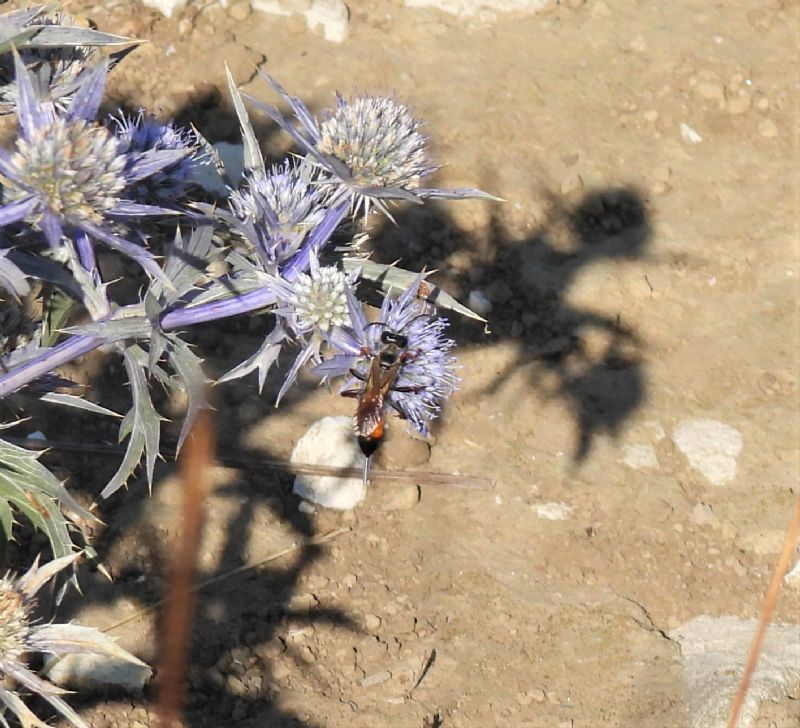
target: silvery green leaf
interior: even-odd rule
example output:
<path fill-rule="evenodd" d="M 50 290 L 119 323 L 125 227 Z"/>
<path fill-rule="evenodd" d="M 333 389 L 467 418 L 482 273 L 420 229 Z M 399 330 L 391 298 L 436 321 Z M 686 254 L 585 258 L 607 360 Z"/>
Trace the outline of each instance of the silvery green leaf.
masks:
<path fill-rule="evenodd" d="M 381 289 L 387 293 L 393 291 L 404 292 L 419 278 L 419 273 L 404 270 L 391 264 L 383 264 L 360 258 L 343 258 L 343 267 L 347 273 L 360 270 L 360 277 L 378 284 Z M 437 286 L 424 282 L 427 287 L 424 298 L 439 307 L 451 310 L 464 316 L 486 323 L 485 319 L 469 309 Z"/>
<path fill-rule="evenodd" d="M 175 336 L 169 337 L 168 354 L 170 361 L 178 376 L 181 387 L 186 393 L 188 398 L 187 410 L 178 440 L 177 449 L 179 451 L 195 420 L 197 413 L 202 409 L 209 409 L 210 405 L 205 396 L 205 391 L 210 382 L 204 373 L 201 366 L 202 360 L 193 353 L 187 344 Z"/>
<path fill-rule="evenodd" d="M 79 526 L 77 518 L 97 522 L 96 517 L 82 507 L 56 478 L 38 459 L 39 455 L 0 439 L 0 512 L 4 530 L 11 525 L 8 514 L 9 509 L 25 516 L 35 528 L 42 531 L 48 538 L 55 559 L 73 554 L 75 549 L 70 536 L 70 525 Z M 70 515 L 61 512 L 62 506 Z"/>
<path fill-rule="evenodd" d="M 226 63 L 226 72 L 229 88 L 240 125 L 244 149 L 244 168 L 246 173 L 257 177 L 266 175 L 264 159 L 242 98 L 229 69 Z"/>
<path fill-rule="evenodd" d="M 50 392 L 43 395 L 38 399 L 50 403 L 59 404 L 85 410 L 96 414 L 100 414 L 115 417 L 122 417 L 118 413 L 78 396 L 74 395 Z"/>
<path fill-rule="evenodd" d="M 144 364 L 140 363 L 135 356 L 127 347 L 122 350 L 125 365 L 131 385 L 133 404 L 120 425 L 120 440 L 129 437 L 127 449 L 119 468 L 109 481 L 101 493 L 101 497 L 107 498 L 119 489 L 128 479 L 141 461 L 144 454 L 148 483 L 152 488 L 155 460 L 159 453 L 160 429 L 161 417 L 155 409 L 151 401 Z"/>
<path fill-rule="evenodd" d="M 277 359 L 282 347 L 282 342 L 288 337 L 285 330 L 281 325 L 276 325 L 272 332 L 265 338 L 258 350 L 244 361 L 226 373 L 217 380 L 221 383 L 243 377 L 253 371 L 258 371 L 259 391 L 260 393 L 263 389 L 268 372 Z"/>
<path fill-rule="evenodd" d="M 66 623 L 51 623 L 34 627 L 29 638 L 31 645 L 42 650 L 54 652 L 58 654 L 73 654 L 77 653 L 92 654 L 102 654 L 145 667 L 147 665 L 120 646 L 105 634 L 96 628 Z"/>
<path fill-rule="evenodd" d="M 18 28 L 14 27 L 8 28 L 0 28 L 0 53 L 5 53 L 11 50 L 12 47 L 20 48 L 25 46 L 29 40 L 39 32 L 39 28 L 30 26 L 28 27 Z"/>
<path fill-rule="evenodd" d="M 7 250 L 0 250 L 0 285 L 14 296 L 19 298 L 27 294 L 30 290 L 30 286 L 24 272 L 9 258 Z"/>
<path fill-rule="evenodd" d="M 65 269 L 63 265 L 52 260 L 17 250 L 7 252 L 7 259 L 13 262 L 26 276 L 36 278 L 44 282 L 57 286 L 74 297 L 80 299 L 82 295 L 81 289 L 74 279 Z"/>
<path fill-rule="evenodd" d="M 88 46 L 111 46 L 126 45 L 132 43 L 140 43 L 140 41 L 125 37 L 102 32 L 90 29 L 71 26 L 49 25 L 34 25 L 30 26 L 35 32 L 35 37 L 24 44 L 24 47 L 35 48 Z"/>
<path fill-rule="evenodd" d="M 164 267 L 165 273 L 172 282 L 175 289 L 166 296 L 166 301 L 170 303 L 191 290 L 199 278 L 204 275 L 212 248 L 213 226 L 209 225 L 201 225 L 193 231 L 189 239 L 185 241 L 178 228 Z"/>
<path fill-rule="evenodd" d="M 221 277 L 213 281 L 191 297 L 187 310 L 199 305 L 222 300 L 263 288 L 265 275 L 257 271 L 250 273 L 245 271 Z"/>
<path fill-rule="evenodd" d="M 137 363 L 148 371 L 149 375 L 153 376 L 166 388 L 171 388 L 175 386 L 174 377 L 169 374 L 164 368 L 157 363 L 153 364 L 152 355 L 137 344 L 132 344 L 127 347 L 127 350 Z M 166 338 L 162 334 L 162 338 Z"/>

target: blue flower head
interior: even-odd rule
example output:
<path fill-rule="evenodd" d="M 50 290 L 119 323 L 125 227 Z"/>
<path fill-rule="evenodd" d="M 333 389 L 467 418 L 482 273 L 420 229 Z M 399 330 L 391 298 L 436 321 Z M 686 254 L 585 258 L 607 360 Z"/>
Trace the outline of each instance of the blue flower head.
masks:
<path fill-rule="evenodd" d="M 192 175 L 196 168 L 209 163 L 211 158 L 200 150 L 199 142 L 193 130 L 177 127 L 171 122 L 163 124 L 154 117 L 141 110 L 133 117 L 121 113 L 112 119 L 116 126 L 116 134 L 128 159 L 128 166 L 132 168 L 153 151 L 177 151 L 185 155 L 150 175 L 132 182 L 126 190 L 126 196 L 140 203 L 173 207 L 186 197 L 187 193 L 193 186 Z"/>
<path fill-rule="evenodd" d="M 43 234 L 52 248 L 60 248 L 64 236 L 87 236 L 135 259 L 152 275 L 164 278 L 161 269 L 151 254 L 141 246 L 114 233 L 114 222 L 144 215 L 172 213 L 165 208 L 137 203 L 125 196 L 132 185 L 178 162 L 191 152 L 187 149 L 152 149 L 133 156 L 128 155 L 125 145 L 109 129 L 95 121 L 104 89 L 107 70 L 106 62 L 97 65 L 73 96 L 67 109 L 61 113 L 53 102 L 37 98 L 30 76 L 15 54 L 19 96 L 17 109 L 20 128 L 14 153 L 0 150 L 0 173 L 3 177 L 5 205 L 0 210 L 0 227 L 24 221 Z"/>
<path fill-rule="evenodd" d="M 363 210 L 366 216 L 373 205 L 390 217 L 385 200 L 403 200 L 418 203 L 428 198 L 453 199 L 475 198 L 498 199 L 480 190 L 421 188 L 420 182 L 437 169 L 428 159 L 427 150 L 428 139 L 420 132 L 421 123 L 413 117 L 408 107 L 392 97 L 360 95 L 349 100 L 338 94 L 335 108 L 322 113 L 322 121 L 315 119 L 301 100 L 288 94 L 279 83 L 267 74 L 260 74 L 290 108 L 300 128 L 291 123 L 274 107 L 247 96 L 250 100 L 293 138 L 310 163 L 318 167 L 323 176 L 321 182 L 333 186 L 339 195 L 346 197 L 355 211 Z"/>
<path fill-rule="evenodd" d="M 266 174 L 248 178 L 242 188 L 229 194 L 229 203 L 231 214 L 225 218 L 249 240 L 258 253 L 267 271 L 274 272 L 295 255 L 312 232 L 320 225 L 328 211 L 328 195 L 317 183 L 317 173 L 313 166 L 302 161 L 288 160 L 281 165 L 272 167 Z"/>
<path fill-rule="evenodd" d="M 347 293 L 351 326 L 335 328 L 327 340 L 337 354 L 315 367 L 311 371 L 324 379 L 342 375 L 349 375 L 343 386 L 344 391 L 363 385 L 375 356 L 379 355 L 383 345 L 384 331 L 399 334 L 407 341 L 396 378 L 386 397 L 386 404 L 391 407 L 419 433 L 428 436 L 428 424 L 438 416 L 443 405 L 456 389 L 458 378 L 455 372 L 455 359 L 450 352 L 455 344 L 446 334 L 447 321 L 435 316 L 432 307 L 416 297 L 425 274 L 421 274 L 409 289 L 396 299 L 386 296 L 377 323 L 368 323 L 361 306 L 350 289 Z"/>

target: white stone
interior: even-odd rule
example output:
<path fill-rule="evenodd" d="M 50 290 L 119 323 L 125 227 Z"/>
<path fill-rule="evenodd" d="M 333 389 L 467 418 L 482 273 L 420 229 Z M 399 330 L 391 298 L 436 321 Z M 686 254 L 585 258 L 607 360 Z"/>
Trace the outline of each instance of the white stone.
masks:
<path fill-rule="evenodd" d="M 682 675 L 686 688 L 684 703 L 688 710 L 690 728 L 724 728 L 757 625 L 756 619 L 744 620 L 729 616 L 715 618 L 703 614 L 670 632 L 669 637 L 679 643 L 682 660 Z M 773 623 L 768 628 L 757 667 L 754 673 L 737 728 L 751 728 L 755 723 L 760 703 L 766 699 L 779 700 L 796 690 L 800 680 L 800 626 Z"/>
<path fill-rule="evenodd" d="M 629 467 L 636 470 L 645 469 L 656 469 L 660 466 L 655 449 L 651 445 L 643 444 L 627 444 L 623 449 L 623 454 L 622 462 Z"/>
<path fill-rule="evenodd" d="M 57 686 L 84 691 L 104 691 L 110 688 L 120 688 L 133 692 L 141 692 L 152 675 L 152 670 L 146 665 L 129 662 L 101 654 L 89 654 L 75 653 L 62 656 L 48 656 L 45 661 L 44 673 Z"/>
<path fill-rule="evenodd" d="M 307 25 L 313 32 L 318 26 L 322 27 L 324 37 L 326 41 L 336 43 L 343 43 L 349 35 L 349 10 L 342 0 L 315 0 L 311 8 L 305 13 Z"/>
<path fill-rule="evenodd" d="M 477 289 L 470 291 L 468 298 L 468 306 L 472 311 L 480 316 L 484 316 L 491 312 L 492 308 L 492 303 L 483 291 Z"/>
<path fill-rule="evenodd" d="M 783 580 L 786 585 L 796 589 L 800 589 L 800 560 L 798 560 L 794 567 L 786 573 Z"/>
<path fill-rule="evenodd" d="M 703 140 L 702 136 L 686 123 L 680 123 L 680 131 L 682 139 L 688 143 L 695 144 L 701 143 Z"/>
<path fill-rule="evenodd" d="M 242 177 L 244 167 L 243 156 L 243 145 L 224 142 L 220 142 L 213 145 L 219 155 L 231 183 L 237 186 Z M 191 178 L 194 182 L 210 193 L 225 197 L 229 194 L 229 190 L 213 164 L 209 164 L 193 168 Z"/>
<path fill-rule="evenodd" d="M 156 10 L 160 12 L 167 18 L 171 18 L 175 11 L 183 8 L 187 4 L 187 0 L 142 0 L 143 4 L 148 7 Z"/>
<path fill-rule="evenodd" d="M 538 517 L 549 520 L 565 520 L 575 509 L 562 502 L 550 502 L 534 506 L 534 510 Z"/>
<path fill-rule="evenodd" d="M 457 16 L 477 16 L 490 17 L 500 13 L 512 12 L 534 14 L 548 5 L 549 0 L 404 0 L 406 7 L 432 7 Z"/>
<path fill-rule="evenodd" d="M 326 41 L 337 43 L 345 42 L 349 34 L 349 11 L 347 5 L 341 0 L 253 0 L 252 8 L 264 13 L 284 16 L 293 15 L 304 15 L 307 26 L 311 31 L 321 26 L 323 35 Z"/>
<path fill-rule="evenodd" d="M 359 448 L 353 431 L 352 418 L 345 416 L 323 418 L 314 423 L 298 441 L 290 457 L 291 463 L 297 463 L 347 468 L 363 468 L 364 457 Z M 351 509 L 363 500 L 366 494 L 366 488 L 362 478 L 344 478 L 328 476 L 297 475 L 294 481 L 293 492 L 303 498 L 328 508 L 343 510 Z"/>
<path fill-rule="evenodd" d="M 678 448 L 687 458 L 691 467 L 699 472 L 714 485 L 725 485 L 735 478 L 737 470 L 737 459 L 742 447 L 742 437 L 739 431 L 727 424 L 709 418 L 697 418 L 681 421 L 671 436 Z"/>

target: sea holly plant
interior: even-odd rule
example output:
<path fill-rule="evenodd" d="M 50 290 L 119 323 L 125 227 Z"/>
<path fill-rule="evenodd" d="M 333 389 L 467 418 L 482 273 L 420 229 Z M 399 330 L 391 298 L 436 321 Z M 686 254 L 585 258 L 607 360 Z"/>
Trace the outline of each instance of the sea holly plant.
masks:
<path fill-rule="evenodd" d="M 241 180 L 229 179 L 214 147 L 195 130 L 160 120 L 146 111 L 101 113 L 107 76 L 133 46 L 124 38 L 74 27 L 69 18 L 37 8 L 0 15 L 0 111 L 14 112 L 18 125 L 16 140 L 0 153 L 0 396 L 3 412 L 0 429 L 19 428 L 23 421 L 56 437 L 51 424 L 24 420 L 33 398 L 50 405 L 77 407 L 116 422 L 124 453 L 109 482 L 96 484 L 103 498 L 111 497 L 140 469 L 150 484 L 161 449 L 161 416 L 154 400 L 155 388 L 183 394 L 187 405 L 177 447 L 181 446 L 198 411 L 209 406 L 204 395 L 210 385 L 255 375 L 261 392 L 281 354 L 293 358 L 275 397 L 279 404 L 305 368 L 321 382 L 340 379 L 344 394 L 358 393 L 378 365 L 391 371 L 378 406 L 392 410 L 424 437 L 457 386 L 456 365 L 441 309 L 480 319 L 418 271 L 377 263 L 364 254 L 369 215 L 391 216 L 394 206 L 424 204 L 426 200 L 497 199 L 477 189 L 439 189 L 428 185 L 438 166 L 431 161 L 421 121 L 394 96 L 337 95 L 332 107 L 315 116 L 272 77 L 262 73 L 265 91 L 277 96 L 279 106 L 240 93 L 229 71 L 227 80 L 242 134 L 244 170 Z M 92 554 L 85 526 L 95 519 L 45 465 L 46 460 L 0 434 L 0 540 L 12 541 L 23 518 L 46 535 L 54 561 L 21 577 L 0 579 L 0 673 L 42 696 L 75 725 L 83 725 L 54 687 L 28 670 L 22 653 L 40 650 L 114 652 L 110 644 L 68 625 L 35 626 L 29 605 L 38 588 L 57 572 L 72 566 L 79 549 Z M 271 327 L 255 350 L 214 382 L 206 374 L 201 353 L 190 343 L 194 326 L 236 316 L 268 316 Z M 121 360 L 130 390 L 130 408 L 119 413 L 88 399 L 66 375 L 66 366 L 99 348 Z M 294 142 L 293 154 L 286 160 L 265 159 L 250 120 L 248 107 L 271 118 Z M 0 700 L 25 725 L 42 725 L 13 690 L 2 688 Z M 373 323 L 358 293 L 364 281 L 384 298 Z M 216 198 L 199 183 L 215 169 L 227 183 L 227 194 Z M 127 283 L 125 300 L 104 262 L 114 256 Z"/>

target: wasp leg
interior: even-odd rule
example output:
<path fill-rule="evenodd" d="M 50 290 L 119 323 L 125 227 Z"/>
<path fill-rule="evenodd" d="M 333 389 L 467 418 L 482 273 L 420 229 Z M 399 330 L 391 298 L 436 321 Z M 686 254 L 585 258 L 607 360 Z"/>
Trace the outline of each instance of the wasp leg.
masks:
<path fill-rule="evenodd" d="M 348 371 L 353 377 L 361 381 L 367 382 L 366 381 L 367 377 L 356 370 L 356 369 L 352 368 Z"/>
<path fill-rule="evenodd" d="M 363 389 L 350 389 L 340 392 L 340 396 L 356 398 L 363 394 Z"/>

